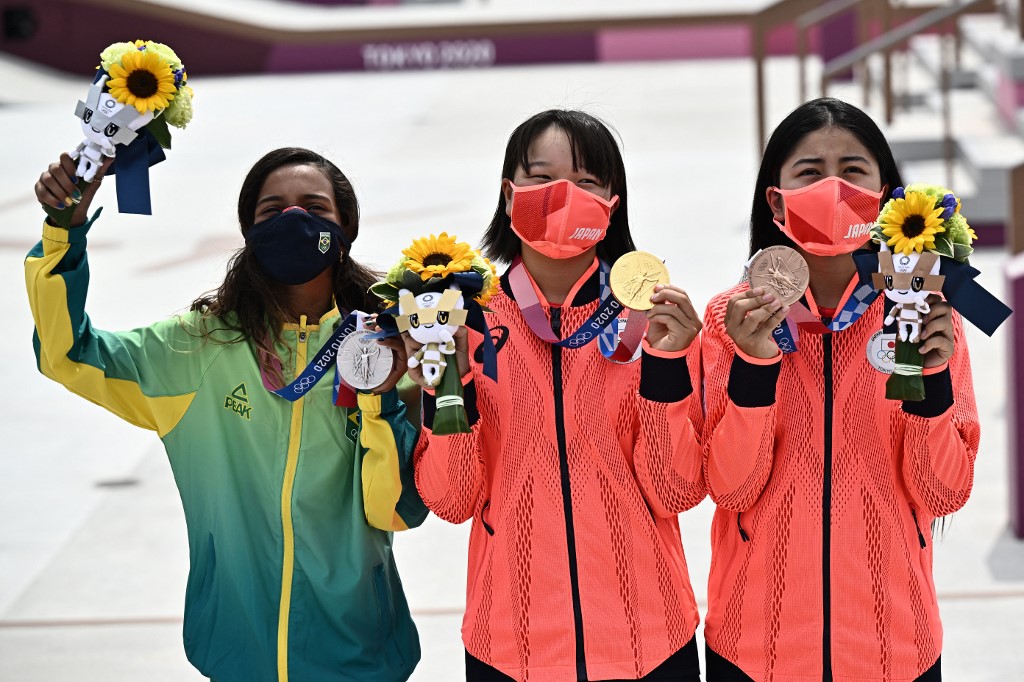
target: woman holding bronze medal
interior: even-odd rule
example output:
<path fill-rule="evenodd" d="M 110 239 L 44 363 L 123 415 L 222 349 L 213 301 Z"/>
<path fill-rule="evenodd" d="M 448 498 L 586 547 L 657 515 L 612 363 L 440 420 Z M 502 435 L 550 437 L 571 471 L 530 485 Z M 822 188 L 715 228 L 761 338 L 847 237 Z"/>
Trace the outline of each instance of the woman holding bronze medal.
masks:
<path fill-rule="evenodd" d="M 868 245 L 869 231 L 891 191 L 903 185 L 889 145 L 875 123 L 859 109 L 832 98 L 802 104 L 780 124 L 768 141 L 755 188 L 751 218 L 750 280 L 714 297 L 707 309 L 702 343 L 708 448 L 707 486 L 716 504 L 706 633 L 708 682 L 784 680 L 939 681 L 942 634 L 931 571 L 933 521 L 962 507 L 970 493 L 979 432 L 970 368 L 959 316 L 934 295 L 921 332 L 926 398 L 917 402 L 886 400 L 887 360 L 876 342 L 884 327 L 887 300 L 860 279 L 852 252 Z"/>
<path fill-rule="evenodd" d="M 70 230 L 44 223 L 42 240 L 26 259 L 26 276 L 36 329 L 38 365 L 44 374 L 132 423 L 156 431 L 164 443 L 185 510 L 191 558 L 183 630 L 186 655 L 201 673 L 216 680 L 406 680 L 419 659 L 419 644 L 393 560 L 390 533 L 421 524 L 427 513 L 413 485 L 411 459 L 415 436 L 393 386 L 404 372 L 404 348 L 396 339 L 387 350 L 400 360 L 377 370 L 378 353 L 351 351 L 356 377 L 385 379 L 373 392 L 354 394 L 339 382 L 317 381 L 333 374 L 334 353 L 361 322 L 338 311 L 370 310 L 377 304 L 365 291 L 377 278 L 347 255 L 360 227 L 358 205 L 350 182 L 333 163 L 306 149 L 286 148 L 267 153 L 247 174 L 238 199 L 238 214 L 245 245 L 233 256 L 221 288 L 196 300 L 187 314 L 140 329 L 114 333 L 93 329 L 83 308 L 89 278 L 85 239 L 100 211 L 86 219 L 98 180 L 83 193 L 75 192 L 75 163 L 65 154 L 42 175 L 34 188 L 40 203 L 57 208 L 67 196 L 79 199 Z"/>
<path fill-rule="evenodd" d="M 532 116 L 513 131 L 507 146 L 497 209 L 483 241 L 486 256 L 509 264 L 486 317 L 497 354 L 497 382 L 484 374 L 485 344 L 481 334 L 460 329 L 455 338 L 471 433 L 442 436 L 431 433 L 435 399 L 424 393 L 424 428 L 417 450 L 416 481 L 427 507 L 451 523 L 472 519 L 466 609 L 463 628 L 468 680 L 700 680 L 694 633 L 698 614 L 683 554 L 676 516 L 704 499 L 700 421 L 697 336 L 702 324 L 685 293 L 635 251 L 628 227 L 625 171 L 618 145 L 605 125 L 583 112 L 554 110 Z M 648 311 L 631 313 L 622 330 L 623 303 Z M 625 255 L 627 262 L 612 272 L 610 265 Z M 426 386 L 416 368 L 409 375 Z"/>

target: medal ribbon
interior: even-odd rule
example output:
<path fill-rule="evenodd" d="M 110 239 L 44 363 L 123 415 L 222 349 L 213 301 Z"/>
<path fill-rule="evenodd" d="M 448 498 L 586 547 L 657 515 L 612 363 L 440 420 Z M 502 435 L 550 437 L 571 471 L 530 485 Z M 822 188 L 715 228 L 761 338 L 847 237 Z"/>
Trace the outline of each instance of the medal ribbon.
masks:
<path fill-rule="evenodd" d="M 298 377 L 288 385 L 280 388 L 275 388 L 265 368 L 261 365 L 261 376 L 264 387 L 269 391 L 287 400 L 294 402 L 310 391 L 324 376 L 328 370 L 336 365 L 337 354 L 343 340 L 355 329 L 359 320 L 358 313 L 348 314 Z M 263 358 L 280 371 L 281 363 L 277 356 L 260 351 Z M 335 390 L 335 404 L 351 405 L 338 402 L 340 398 L 347 401 L 347 396 L 339 396 L 340 382 L 336 371 Z"/>
<path fill-rule="evenodd" d="M 525 321 L 536 336 L 553 345 L 572 348 L 581 347 L 600 337 L 599 347 L 604 357 L 617 362 L 624 362 L 632 358 L 646 331 L 646 317 L 641 311 L 630 311 L 625 330 L 620 336 L 617 332 L 617 319 L 625 308 L 613 296 L 609 283 L 610 267 L 603 261 L 599 260 L 601 294 L 599 306 L 578 329 L 564 339 L 559 339 L 550 328 L 550 323 L 521 259 L 517 256 L 508 272 L 510 288 Z"/>

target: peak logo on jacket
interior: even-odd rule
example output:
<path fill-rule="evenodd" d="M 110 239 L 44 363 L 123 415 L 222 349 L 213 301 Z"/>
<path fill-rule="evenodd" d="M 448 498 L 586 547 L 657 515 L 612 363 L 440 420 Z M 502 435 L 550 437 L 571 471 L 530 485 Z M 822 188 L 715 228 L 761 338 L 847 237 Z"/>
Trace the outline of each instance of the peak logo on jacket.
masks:
<path fill-rule="evenodd" d="M 232 411 L 240 417 L 248 421 L 251 417 L 252 408 L 248 400 L 247 391 L 244 381 L 232 390 L 230 394 L 225 397 L 224 408 Z"/>

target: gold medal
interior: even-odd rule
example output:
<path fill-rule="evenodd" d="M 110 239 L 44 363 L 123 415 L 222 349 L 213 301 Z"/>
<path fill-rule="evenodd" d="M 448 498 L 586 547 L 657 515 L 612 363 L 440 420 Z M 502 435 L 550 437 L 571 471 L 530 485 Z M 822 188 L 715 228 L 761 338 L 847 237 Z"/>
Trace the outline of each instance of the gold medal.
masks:
<path fill-rule="evenodd" d="M 657 284 L 669 284 L 669 273 L 663 262 L 653 254 L 640 251 L 625 253 L 613 264 L 610 275 L 610 286 L 615 297 L 624 307 L 641 311 L 650 310 L 654 305 L 650 299 Z"/>
<path fill-rule="evenodd" d="M 809 272 L 805 259 L 795 250 L 782 244 L 763 249 L 753 257 L 748 269 L 751 288 L 762 287 L 776 295 L 783 305 L 792 305 L 802 297 L 809 283 Z"/>

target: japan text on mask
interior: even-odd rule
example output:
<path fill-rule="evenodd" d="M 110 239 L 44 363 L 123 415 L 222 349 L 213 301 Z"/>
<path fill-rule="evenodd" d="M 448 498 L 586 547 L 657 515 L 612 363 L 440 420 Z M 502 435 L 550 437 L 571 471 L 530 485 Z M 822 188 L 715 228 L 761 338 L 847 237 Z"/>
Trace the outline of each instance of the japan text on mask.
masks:
<path fill-rule="evenodd" d="M 512 185 L 511 226 L 516 235 L 535 250 L 552 259 L 564 259 L 579 255 L 603 240 L 609 227 L 611 213 L 618 204 L 618 196 L 607 200 L 578 187 L 568 180 L 558 180 L 538 185 L 519 187 Z"/>
<path fill-rule="evenodd" d="M 774 221 L 781 231 L 807 252 L 821 256 L 835 256 L 853 252 L 866 242 L 879 213 L 879 203 L 885 191 L 873 192 L 833 176 L 824 179 L 802 188 L 786 190 L 775 187 L 770 189 L 781 195 L 784 201 L 784 222 Z"/>

